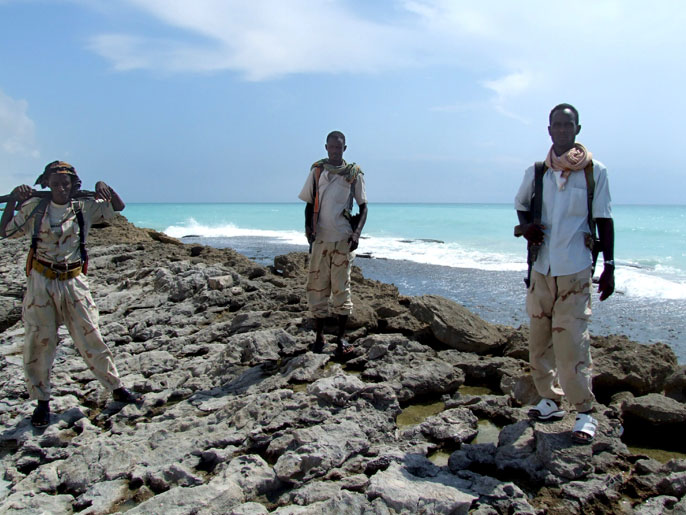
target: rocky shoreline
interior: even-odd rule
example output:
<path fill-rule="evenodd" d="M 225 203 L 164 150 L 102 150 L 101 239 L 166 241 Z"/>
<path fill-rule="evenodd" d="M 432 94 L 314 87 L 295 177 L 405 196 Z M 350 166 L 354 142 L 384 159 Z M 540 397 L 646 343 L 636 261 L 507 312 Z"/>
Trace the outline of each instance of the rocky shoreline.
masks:
<path fill-rule="evenodd" d="M 231 250 L 184 244 L 152 230 L 138 229 L 119 216 L 111 225 L 93 229 L 90 238 L 90 284 L 101 315 L 101 328 L 125 384 L 145 394 L 144 404 L 127 406 L 114 402 L 87 369 L 64 330 L 53 372 L 52 424 L 44 430 L 35 430 L 28 421 L 32 408 L 23 385 L 21 303 L 25 281 L 22 269 L 28 242 L 4 240 L 0 246 L 2 285 L 0 292 L 0 513 L 234 513 L 238 514 L 403 513 L 686 513 L 686 458 L 660 462 L 626 444 L 686 452 L 682 433 L 686 418 L 686 372 L 667 345 L 641 345 L 620 336 L 593 338 L 594 376 L 599 432 L 590 446 L 572 444 L 573 413 L 557 423 L 533 423 L 522 408 L 536 397 L 527 369 L 526 330 L 489 324 L 454 302 L 435 296 L 403 297 L 394 286 L 365 279 L 358 270 L 353 273 L 355 310 L 349 329 L 356 346 L 356 357 L 344 364 L 333 360 L 333 344 L 321 355 L 307 350 L 313 336 L 304 298 L 305 253 L 279 256 L 266 268 Z M 412 424 L 397 424 L 398 415 L 409 407 L 442 402 L 438 410 Z M 474 443 L 484 422 L 501 429 L 496 442 Z M 439 453 L 449 457 L 446 464 L 433 458 Z"/>

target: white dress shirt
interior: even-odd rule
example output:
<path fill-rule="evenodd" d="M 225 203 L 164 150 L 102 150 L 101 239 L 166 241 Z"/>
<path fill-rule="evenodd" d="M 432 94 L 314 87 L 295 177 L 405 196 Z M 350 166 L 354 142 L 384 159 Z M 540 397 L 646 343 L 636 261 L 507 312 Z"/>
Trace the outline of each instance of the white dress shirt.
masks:
<path fill-rule="evenodd" d="M 554 171 L 547 169 L 543 177 L 543 200 L 541 222 L 544 227 L 544 240 L 533 268 L 541 274 L 554 276 L 571 275 L 591 266 L 592 262 L 591 252 L 585 245 L 585 235 L 590 232 L 588 225 L 587 190 L 584 170 L 571 172 L 563 190 L 559 190 Z M 593 218 L 611 218 L 611 200 L 606 167 L 597 160 L 593 160 L 593 173 L 595 184 L 594 196 L 592 208 Z M 531 211 L 531 199 L 534 189 L 534 165 L 525 170 L 524 178 L 515 199 L 515 210 L 520 211 Z"/>

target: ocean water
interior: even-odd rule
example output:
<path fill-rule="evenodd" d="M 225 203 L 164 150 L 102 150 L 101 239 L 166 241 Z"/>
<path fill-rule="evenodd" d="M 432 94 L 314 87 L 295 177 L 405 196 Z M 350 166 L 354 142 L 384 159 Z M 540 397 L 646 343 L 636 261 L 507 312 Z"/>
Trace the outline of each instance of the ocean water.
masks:
<path fill-rule="evenodd" d="M 528 321 L 523 305 L 525 292 L 522 280 L 526 271 L 525 240 L 512 237 L 517 215 L 510 204 L 369 204 L 369 215 L 356 261 L 367 277 L 395 284 L 403 294 L 416 295 L 431 293 L 451 298 L 470 308 L 489 321 L 517 326 Z M 591 332 L 595 334 L 624 334 L 643 343 L 663 342 L 672 346 L 681 362 L 686 362 L 686 332 L 681 321 L 686 314 L 686 206 L 620 206 L 613 206 L 615 229 L 616 294 L 601 304 L 594 296 Z M 133 224 L 162 231 L 171 236 L 218 247 L 231 247 L 265 264 L 271 263 L 274 256 L 286 252 L 307 250 L 304 228 L 304 203 L 238 204 L 129 204 L 124 213 Z"/>

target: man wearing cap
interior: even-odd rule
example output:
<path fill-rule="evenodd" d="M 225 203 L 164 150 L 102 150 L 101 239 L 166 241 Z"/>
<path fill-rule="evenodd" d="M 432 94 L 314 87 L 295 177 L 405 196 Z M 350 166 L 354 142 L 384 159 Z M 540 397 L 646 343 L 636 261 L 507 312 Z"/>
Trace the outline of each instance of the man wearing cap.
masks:
<path fill-rule="evenodd" d="M 24 366 L 25 377 L 30 398 L 38 401 L 31 420 L 35 427 L 48 426 L 50 419 L 50 373 L 58 341 L 58 328 L 62 323 L 67 327 L 76 347 L 95 376 L 113 395 L 115 401 L 130 403 L 139 402 L 141 397 L 123 387 L 115 366 L 112 354 L 102 339 L 98 325 L 98 312 L 91 296 L 86 278 L 87 258 L 85 242 L 88 231 L 92 224 L 114 217 L 115 211 L 122 211 L 125 206 L 118 194 L 103 182 L 97 182 L 95 199 L 73 200 L 72 195 L 80 189 L 81 182 L 73 166 L 63 161 L 55 161 L 48 164 L 36 183 L 51 190 L 50 198 L 30 198 L 33 191 L 29 185 L 18 186 L 13 191 L 0 220 L 0 237 L 16 238 L 25 235 L 33 237 L 27 261 L 28 284 L 23 303 L 23 318 L 25 327 Z M 15 215 L 16 201 L 23 202 Z"/>

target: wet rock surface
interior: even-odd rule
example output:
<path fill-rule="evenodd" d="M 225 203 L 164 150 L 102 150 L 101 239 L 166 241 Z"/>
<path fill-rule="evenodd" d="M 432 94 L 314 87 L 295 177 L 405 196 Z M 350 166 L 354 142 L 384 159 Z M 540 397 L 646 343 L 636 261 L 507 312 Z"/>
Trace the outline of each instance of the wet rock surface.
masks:
<path fill-rule="evenodd" d="M 101 328 L 125 384 L 146 396 L 140 405 L 117 404 L 88 371 L 63 327 L 52 375 L 53 389 L 51 425 L 39 431 L 28 421 L 33 407 L 23 385 L 21 303 L 24 289 L 23 262 L 28 245 L 27 240 L 4 240 L 0 246 L 0 512 L 19 513 L 234 513 L 238 514 L 289 513 L 631 513 L 682 513 L 686 506 L 686 460 L 658 461 L 630 450 L 625 441 L 684 452 L 682 432 L 686 418 L 682 370 L 667 345 L 642 346 L 619 336 L 594 338 L 594 388 L 599 401 L 595 415 L 599 422 L 598 434 L 591 445 L 575 445 L 571 438 L 573 412 L 559 422 L 541 423 L 528 419 L 525 406 L 534 396 L 526 362 L 526 330 L 489 324 L 453 302 L 436 296 L 402 297 L 394 286 L 365 279 L 356 269 L 352 275 L 355 310 L 348 329 L 355 346 L 353 358 L 342 364 L 333 359 L 334 320 L 327 329 L 328 344 L 321 355 L 309 351 L 314 335 L 304 296 L 306 254 L 278 256 L 273 267 L 263 267 L 231 250 L 187 245 L 154 231 L 135 228 L 122 217 L 91 232 L 89 282 L 101 315 Z M 399 428 L 396 418 L 407 405 L 442 401 L 446 409 Z M 478 443 L 480 420 L 502 427 L 496 442 Z M 429 459 L 439 451 L 450 456 L 442 466 Z"/>

